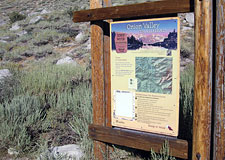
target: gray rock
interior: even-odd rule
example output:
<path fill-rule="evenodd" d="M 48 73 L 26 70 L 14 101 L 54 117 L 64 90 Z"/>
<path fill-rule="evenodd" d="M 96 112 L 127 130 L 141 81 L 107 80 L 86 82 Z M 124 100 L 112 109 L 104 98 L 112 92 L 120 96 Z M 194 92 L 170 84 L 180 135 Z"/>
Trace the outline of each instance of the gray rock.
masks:
<path fill-rule="evenodd" d="M 12 41 L 17 37 L 15 36 L 11 35 L 13 36 L 6 36 L 0 37 L 0 41 L 4 42 L 8 42 Z"/>
<path fill-rule="evenodd" d="M 30 24 L 35 24 L 42 20 L 44 18 L 41 16 L 37 16 L 33 18 L 32 18 L 29 23 Z"/>
<path fill-rule="evenodd" d="M 194 28 L 188 27 L 183 26 L 182 29 L 182 31 L 192 30 Z"/>
<path fill-rule="evenodd" d="M 186 13 L 185 18 L 189 25 L 189 26 L 193 27 L 191 26 L 194 26 L 194 13 Z"/>
<path fill-rule="evenodd" d="M 0 49 L 0 59 L 1 57 L 1 56 L 5 54 L 5 49 L 4 51 L 1 47 Z"/>
<path fill-rule="evenodd" d="M 0 39 L 0 42 L 3 43 L 7 43 L 7 41 L 3 40 Z"/>
<path fill-rule="evenodd" d="M 26 33 L 27 35 L 27 31 L 23 30 L 17 33 L 16 34 L 16 35 L 21 36 L 25 35 Z"/>
<path fill-rule="evenodd" d="M 2 19 L 0 19 L 0 27 L 5 25 L 7 23 Z"/>
<path fill-rule="evenodd" d="M 8 150 L 8 154 L 11 155 L 18 155 L 19 153 L 16 149 L 12 148 L 9 148 Z"/>
<path fill-rule="evenodd" d="M 193 60 L 192 60 L 188 58 L 186 58 L 185 61 L 186 64 L 193 63 Z"/>
<path fill-rule="evenodd" d="M 79 145 L 74 144 L 70 144 L 68 145 L 61 146 L 57 147 L 54 147 L 52 150 L 52 154 L 53 152 L 54 157 L 56 157 L 60 155 L 63 156 L 67 156 L 69 160 L 70 158 L 71 160 L 74 159 L 79 160 L 83 157 L 83 153 L 82 150 L 81 150 Z"/>
<path fill-rule="evenodd" d="M 83 42 L 83 41 L 85 37 L 84 33 L 80 32 L 75 38 L 76 42 L 80 43 Z"/>
<path fill-rule="evenodd" d="M 0 37 L 0 41 L 2 42 L 6 42 L 10 41 L 10 37 L 8 36 L 2 36 L 4 37 Z"/>
<path fill-rule="evenodd" d="M 0 80 L 5 78 L 11 76 L 11 74 L 9 70 L 7 69 L 4 69 L 0 70 Z"/>
<path fill-rule="evenodd" d="M 57 61 L 56 65 L 68 64 L 77 65 L 76 61 L 75 61 L 70 57 L 67 56 L 67 57 L 61 59 Z"/>
<path fill-rule="evenodd" d="M 31 17 L 39 14 L 39 12 L 32 12 L 28 14 L 28 17 Z"/>
<path fill-rule="evenodd" d="M 13 31 L 15 31 L 20 29 L 20 25 L 19 27 L 18 23 L 14 23 L 10 29 L 8 30 Z"/>
<path fill-rule="evenodd" d="M 50 11 L 45 9 L 43 10 L 42 10 L 40 14 L 43 15 L 44 14 L 48 14 L 52 12 Z"/>

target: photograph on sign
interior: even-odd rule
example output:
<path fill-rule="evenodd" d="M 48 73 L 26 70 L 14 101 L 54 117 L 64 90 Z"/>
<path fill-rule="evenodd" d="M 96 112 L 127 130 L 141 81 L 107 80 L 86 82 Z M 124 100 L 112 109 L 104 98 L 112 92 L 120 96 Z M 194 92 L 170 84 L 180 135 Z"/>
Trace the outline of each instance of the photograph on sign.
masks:
<path fill-rule="evenodd" d="M 111 108 L 112 126 L 120 127 L 142 131 L 174 136 L 178 136 L 179 104 L 180 61 L 180 25 L 179 18 L 174 17 L 172 18 L 165 18 L 129 21 L 111 22 L 110 25 L 110 49 L 111 71 Z"/>

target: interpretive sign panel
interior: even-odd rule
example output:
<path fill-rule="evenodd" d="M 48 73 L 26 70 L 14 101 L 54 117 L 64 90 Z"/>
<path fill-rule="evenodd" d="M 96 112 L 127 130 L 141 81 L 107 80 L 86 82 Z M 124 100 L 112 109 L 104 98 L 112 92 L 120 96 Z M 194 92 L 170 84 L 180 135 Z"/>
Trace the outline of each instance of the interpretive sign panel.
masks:
<path fill-rule="evenodd" d="M 166 18 L 142 20 L 117 22 L 110 23 L 111 43 L 111 100 L 112 126 L 114 126 L 167 135 L 174 136 L 178 136 L 179 103 L 179 86 L 180 44 L 180 25 L 179 18 L 175 17 L 171 18 Z"/>

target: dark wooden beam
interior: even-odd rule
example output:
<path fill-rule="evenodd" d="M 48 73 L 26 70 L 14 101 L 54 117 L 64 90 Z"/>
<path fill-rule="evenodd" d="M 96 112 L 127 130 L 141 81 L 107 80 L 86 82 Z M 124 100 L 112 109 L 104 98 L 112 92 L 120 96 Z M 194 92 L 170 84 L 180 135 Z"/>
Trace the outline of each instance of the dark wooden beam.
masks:
<path fill-rule="evenodd" d="M 90 125 L 89 128 L 89 135 L 92 139 L 100 141 L 128 147 L 142 150 L 149 151 L 152 149 L 156 152 L 159 152 L 162 146 L 166 139 L 169 143 L 169 146 L 171 155 L 177 157 L 185 159 L 189 158 L 188 157 L 188 143 L 187 141 L 178 139 L 173 137 L 165 136 L 154 134 L 143 132 L 135 131 L 131 130 L 106 127 L 95 125 Z"/>
<path fill-rule="evenodd" d="M 98 20 L 116 19 L 125 18 L 140 17 L 156 15 L 170 14 L 177 13 L 191 12 L 194 11 L 194 6 L 192 2 L 192 0 L 159 0 L 161 1 L 148 2 L 136 4 L 120 6 L 109 7 L 103 8 L 93 9 L 74 12 L 73 19 L 74 22 L 97 21 Z"/>

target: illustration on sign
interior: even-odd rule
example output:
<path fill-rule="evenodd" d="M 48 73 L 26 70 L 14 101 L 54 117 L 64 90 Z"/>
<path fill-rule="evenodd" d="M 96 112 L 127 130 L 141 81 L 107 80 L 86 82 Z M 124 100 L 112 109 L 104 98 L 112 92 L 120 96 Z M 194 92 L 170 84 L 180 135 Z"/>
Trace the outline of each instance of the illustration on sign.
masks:
<path fill-rule="evenodd" d="M 132 21 L 114 22 L 110 23 L 111 43 L 111 95 L 112 125 L 114 126 L 161 134 L 176 136 L 178 135 L 179 102 L 179 74 L 180 52 L 180 41 L 179 37 L 180 33 L 180 28 L 179 18 L 171 18 L 152 19 Z"/>

